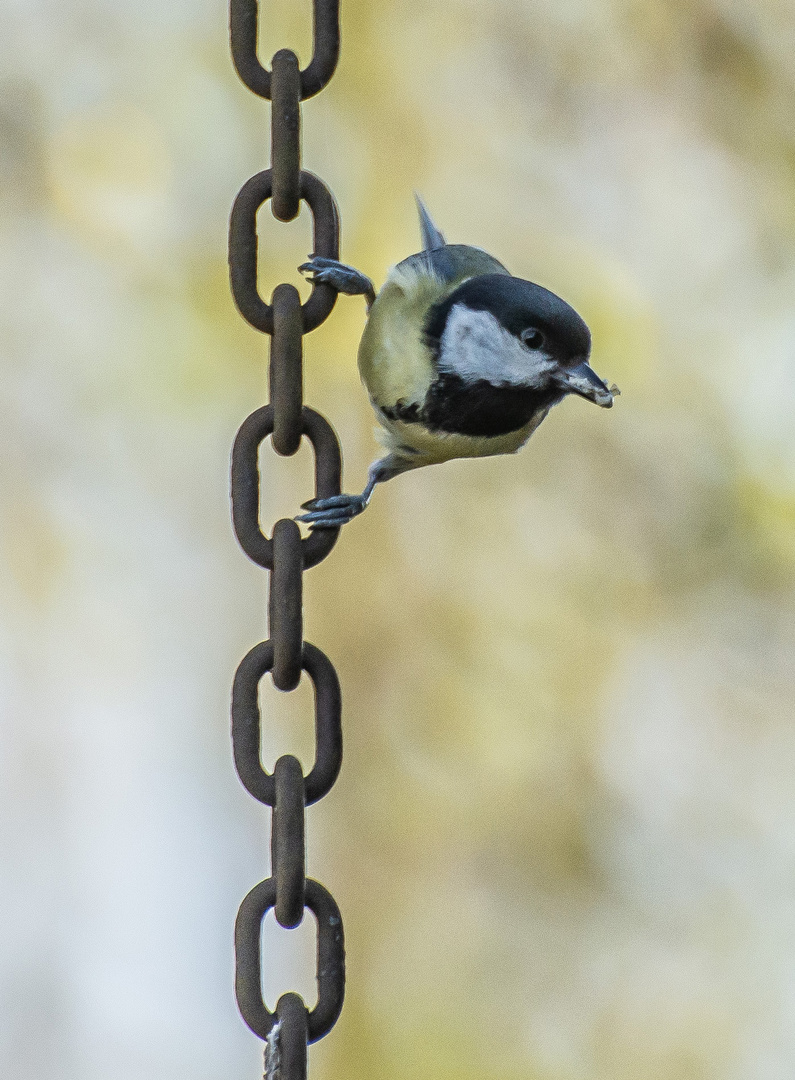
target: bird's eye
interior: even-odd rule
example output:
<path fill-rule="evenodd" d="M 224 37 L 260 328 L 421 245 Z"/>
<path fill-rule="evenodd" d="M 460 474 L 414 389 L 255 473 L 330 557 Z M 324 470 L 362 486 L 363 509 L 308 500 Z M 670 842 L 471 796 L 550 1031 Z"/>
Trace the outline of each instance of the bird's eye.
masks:
<path fill-rule="evenodd" d="M 545 340 L 543 334 L 536 328 L 531 327 L 523 330 L 520 336 L 523 343 L 530 348 L 537 349 L 543 346 Z"/>

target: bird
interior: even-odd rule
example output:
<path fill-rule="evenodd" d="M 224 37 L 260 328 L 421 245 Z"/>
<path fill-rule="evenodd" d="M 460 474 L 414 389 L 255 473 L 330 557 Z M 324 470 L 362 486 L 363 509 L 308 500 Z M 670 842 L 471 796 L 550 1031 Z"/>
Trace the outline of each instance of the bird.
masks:
<path fill-rule="evenodd" d="M 591 336 L 585 321 L 569 304 L 545 287 L 512 275 L 497 259 L 478 247 L 447 243 L 420 197 L 416 195 L 423 249 L 394 266 L 377 296 L 372 281 L 355 268 L 329 258 L 312 256 L 298 268 L 313 282 L 324 282 L 343 294 L 365 296 L 368 314 L 358 353 L 359 370 L 380 426 L 377 436 L 388 452 L 370 466 L 367 483 L 361 495 L 345 494 L 307 501 L 298 519 L 312 530 L 338 528 L 366 509 L 376 486 L 405 472 L 449 460 L 515 453 L 523 446 L 554 406 L 573 393 L 605 408 L 611 408 L 619 388 L 607 385 L 590 366 Z"/>

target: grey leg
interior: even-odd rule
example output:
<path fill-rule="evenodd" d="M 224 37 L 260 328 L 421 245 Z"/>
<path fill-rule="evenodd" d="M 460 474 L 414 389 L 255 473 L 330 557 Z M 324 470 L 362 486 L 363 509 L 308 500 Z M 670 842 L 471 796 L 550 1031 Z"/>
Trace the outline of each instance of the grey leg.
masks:
<path fill-rule="evenodd" d="M 343 494 L 323 499 L 310 500 L 301 507 L 309 512 L 299 516 L 295 520 L 309 524 L 312 530 L 319 529 L 338 528 L 362 513 L 369 503 L 375 486 L 422 464 L 406 458 L 390 455 L 375 462 L 370 466 L 367 485 L 361 495 L 351 495 Z"/>
<path fill-rule="evenodd" d="M 338 291 L 350 295 L 365 295 L 368 312 L 375 299 L 375 291 L 372 281 L 356 269 L 338 261 L 318 256 L 310 256 L 309 261 L 298 267 L 299 271 L 311 275 L 309 279 L 313 282 L 329 284 Z"/>

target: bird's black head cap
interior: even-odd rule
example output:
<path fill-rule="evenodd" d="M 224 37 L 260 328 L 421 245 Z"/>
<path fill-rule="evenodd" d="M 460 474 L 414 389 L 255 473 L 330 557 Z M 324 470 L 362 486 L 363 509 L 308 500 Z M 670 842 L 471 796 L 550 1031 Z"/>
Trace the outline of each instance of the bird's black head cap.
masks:
<path fill-rule="evenodd" d="M 488 311 L 508 331 L 518 337 L 530 328 L 538 329 L 548 341 L 547 350 L 559 361 L 588 358 L 592 340 L 587 325 L 572 307 L 555 294 L 539 285 L 505 274 L 486 274 L 471 278 L 463 283 L 447 297 L 431 308 L 425 326 L 425 333 L 430 345 L 438 348 L 450 312 L 456 305 L 461 304 L 472 310 Z"/>

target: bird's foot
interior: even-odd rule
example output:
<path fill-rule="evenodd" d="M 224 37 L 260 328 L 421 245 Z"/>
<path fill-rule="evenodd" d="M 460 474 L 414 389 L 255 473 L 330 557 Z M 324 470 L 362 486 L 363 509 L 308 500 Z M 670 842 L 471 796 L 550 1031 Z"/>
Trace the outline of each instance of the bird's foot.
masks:
<path fill-rule="evenodd" d="M 372 305 L 375 298 L 374 286 L 370 279 L 354 268 L 335 260 L 319 256 L 309 256 L 309 261 L 298 267 L 299 271 L 306 274 L 312 283 L 319 283 L 328 284 L 339 292 L 349 295 L 364 295 L 368 302 L 368 307 Z"/>
<path fill-rule="evenodd" d="M 354 517 L 362 513 L 368 504 L 369 499 L 364 495 L 351 495 L 342 494 L 324 499 L 315 499 L 302 504 L 302 508 L 309 512 L 299 516 L 294 520 L 308 524 L 311 530 L 337 528 L 349 522 Z"/>

